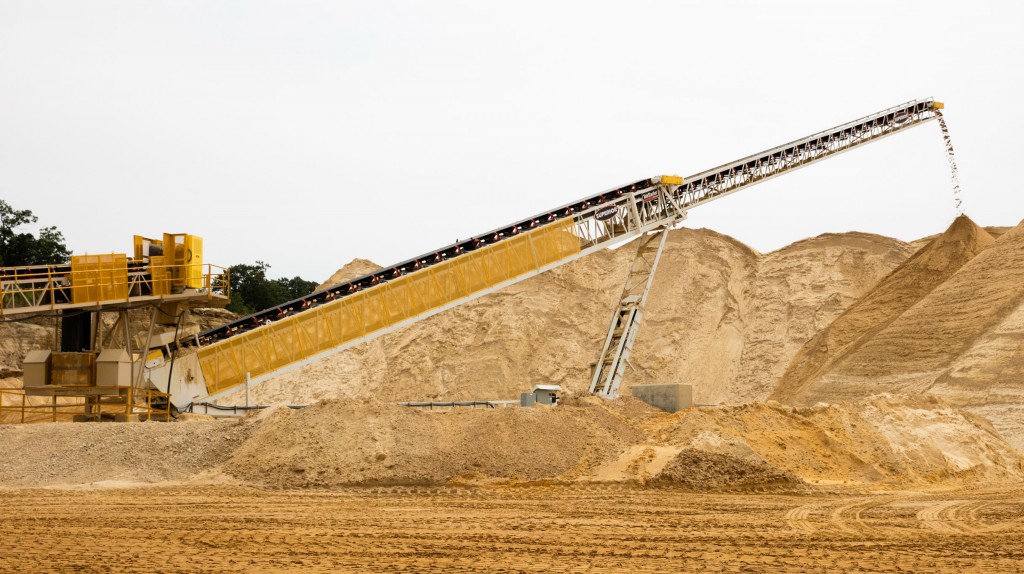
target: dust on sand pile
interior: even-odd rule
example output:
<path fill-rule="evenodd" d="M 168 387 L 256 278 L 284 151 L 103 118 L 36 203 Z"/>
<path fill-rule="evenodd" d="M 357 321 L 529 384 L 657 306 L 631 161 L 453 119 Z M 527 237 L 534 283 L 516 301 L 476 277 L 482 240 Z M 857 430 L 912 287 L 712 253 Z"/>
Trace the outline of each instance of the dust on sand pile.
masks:
<path fill-rule="evenodd" d="M 822 235 L 763 256 L 730 238 L 708 230 L 679 229 L 670 235 L 631 362 L 636 368 L 629 380 L 633 383 L 684 381 L 695 383 L 696 400 L 703 403 L 736 402 L 764 399 L 799 347 L 911 254 L 911 247 L 897 240 L 859 233 Z M 602 251 L 301 369 L 254 387 L 253 399 L 262 403 L 309 403 L 324 398 L 377 397 L 387 401 L 508 399 L 538 383 L 554 383 L 575 391 L 589 383 L 589 365 L 595 358 L 636 247 L 629 243 L 619 249 Z M 331 282 L 365 274 L 375 264 L 357 261 L 338 272 Z M 245 400 L 242 394 L 224 399 L 225 404 Z"/>
<path fill-rule="evenodd" d="M 981 421 L 933 399 L 878 397 L 847 407 L 825 405 L 794 410 L 774 403 L 706 408 L 669 415 L 652 413 L 628 399 L 609 403 L 590 397 L 556 408 L 459 410 L 431 412 L 366 401 L 327 401 L 300 411 L 281 410 L 263 417 L 258 429 L 224 466 L 225 472 L 239 479 L 278 488 L 398 484 L 430 484 L 517 481 L 636 482 L 702 490 L 800 487 L 807 484 L 872 486 L 945 485 L 976 481 L 1019 480 L 1024 476 L 1024 458 Z"/>
<path fill-rule="evenodd" d="M 927 392 L 943 396 L 953 403 L 988 417 L 1010 442 L 1024 449 L 1024 282 L 1024 223 L 1002 235 L 908 308 L 894 310 L 879 329 L 869 333 L 810 380 L 802 383 L 800 391 L 793 395 L 794 402 L 808 404 L 821 400 L 846 400 L 882 392 L 908 393 Z"/>
<path fill-rule="evenodd" d="M 252 426 L 234 421 L 192 421 L 171 423 L 129 423 L 17 425 L 0 425 L 0 444 L 4 445 L 3 457 L 0 461 L 0 485 L 7 487 L 28 487 L 87 484 L 102 482 L 141 482 L 148 483 L 188 478 L 200 473 L 213 470 L 223 463 L 246 438 Z"/>

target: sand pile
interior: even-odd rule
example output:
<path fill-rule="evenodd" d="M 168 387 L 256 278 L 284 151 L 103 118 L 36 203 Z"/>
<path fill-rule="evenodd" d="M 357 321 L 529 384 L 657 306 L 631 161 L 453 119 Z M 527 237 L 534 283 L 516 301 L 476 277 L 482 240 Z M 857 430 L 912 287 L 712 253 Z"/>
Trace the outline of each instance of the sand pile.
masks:
<path fill-rule="evenodd" d="M 592 397 L 572 399 L 556 408 L 453 409 L 442 413 L 362 400 L 329 400 L 298 411 L 278 406 L 237 421 L 191 421 L 170 423 L 0 425 L 6 455 L 0 463 L 0 485 L 13 487 L 180 480 L 219 481 L 227 479 L 276 488 L 329 488 L 358 485 L 514 484 L 524 482 L 625 483 L 704 490 L 802 489 L 835 485 L 875 488 L 915 488 L 1024 480 L 1024 457 L 999 438 L 987 422 L 934 399 L 879 396 L 848 406 L 784 407 L 774 402 L 727 407 L 711 407 L 671 414 L 660 413 L 632 399 L 605 401 Z"/>
<path fill-rule="evenodd" d="M 637 419 L 623 414 L 632 408 L 589 398 L 555 408 L 458 409 L 445 412 L 432 412 L 365 401 L 328 401 L 300 411 L 281 409 L 266 416 L 225 465 L 223 470 L 235 478 L 276 488 L 332 487 L 355 485 L 486 483 L 493 481 L 531 481 L 636 482 L 701 489 L 797 488 L 809 485 L 900 486 L 1024 479 L 1024 457 L 999 438 L 986 423 L 933 399 L 911 399 L 882 396 L 846 407 L 830 405 L 793 409 L 770 402 L 657 415 L 637 409 Z"/>
<path fill-rule="evenodd" d="M 790 489 L 804 487 L 805 483 L 791 473 L 785 472 L 763 461 L 745 459 L 729 455 L 690 449 L 685 449 L 673 458 L 656 477 L 653 483 L 684 488 L 688 490 L 715 491 L 745 490 L 755 488 L 779 488 Z"/>
<path fill-rule="evenodd" d="M 729 237 L 707 230 L 682 229 L 671 232 L 632 361 L 637 370 L 629 376 L 633 383 L 683 381 L 695 383 L 699 403 L 738 402 L 765 399 L 792 356 L 810 338 L 911 254 L 909 245 L 893 239 L 857 233 L 820 236 L 763 256 Z M 539 383 L 554 383 L 575 391 L 589 384 L 589 364 L 595 360 L 635 248 L 630 244 L 614 250 L 606 250 L 521 283 L 253 388 L 253 398 L 260 402 L 311 403 L 323 398 L 377 398 L 388 401 L 509 399 Z M 367 272 L 374 264 L 358 260 L 341 269 L 332 281 Z M 240 395 L 222 400 L 225 404 L 242 400 Z"/>
<path fill-rule="evenodd" d="M 456 481 L 499 479 L 532 481 L 546 479 L 571 479 L 586 473 L 595 462 L 609 458 L 630 443 L 642 440 L 643 435 L 617 415 L 603 408 L 565 406 L 557 409 L 540 408 L 458 409 L 447 412 L 433 412 L 367 401 L 327 401 L 299 411 L 280 409 L 265 419 L 249 441 L 240 448 L 225 466 L 225 472 L 240 479 L 279 488 L 390 484 L 440 484 Z"/>
<path fill-rule="evenodd" d="M 0 425 L 0 444 L 4 444 L 4 453 L 0 461 L 0 485 L 26 487 L 85 484 L 101 482 L 141 482 L 148 483 L 189 478 L 203 472 L 215 470 L 245 439 L 252 426 L 234 421 L 193 421 L 172 423 L 90 424 Z"/>
<path fill-rule="evenodd" d="M 849 484 L 921 485 L 951 480 L 1019 480 L 1024 477 L 1024 457 L 1001 439 L 984 421 L 959 411 L 934 398 L 916 398 L 880 396 L 846 406 L 825 405 L 803 408 L 790 408 L 771 402 L 728 407 L 716 407 L 681 413 L 648 424 L 648 431 L 655 443 L 686 451 L 695 450 L 726 455 L 755 464 L 767 464 L 778 471 L 815 485 Z"/>
<path fill-rule="evenodd" d="M 803 388 L 856 349 L 865 341 L 895 320 L 958 270 L 995 240 L 966 216 L 959 216 L 944 233 L 930 241 L 849 308 L 828 326 L 812 337 L 796 355 L 772 394 L 772 398 L 784 403 L 790 403 L 800 394 Z M 835 398 L 830 396 L 819 399 Z"/>
<path fill-rule="evenodd" d="M 337 271 L 328 279 L 317 287 L 316 290 L 320 290 L 349 281 L 356 278 L 373 273 L 382 267 L 371 261 L 357 258 L 342 267 Z"/>
<path fill-rule="evenodd" d="M 1024 223 L 1002 235 L 914 304 L 888 320 L 882 327 L 862 338 L 858 344 L 802 385 L 803 389 L 793 395 L 794 402 L 809 404 L 821 400 L 844 400 L 884 392 L 908 393 L 927 392 L 943 396 L 954 404 L 967 407 L 990 418 L 995 426 L 1014 444 L 1024 449 L 1024 430 L 1020 422 L 1024 413 L 1024 308 L 1024 227 Z"/>

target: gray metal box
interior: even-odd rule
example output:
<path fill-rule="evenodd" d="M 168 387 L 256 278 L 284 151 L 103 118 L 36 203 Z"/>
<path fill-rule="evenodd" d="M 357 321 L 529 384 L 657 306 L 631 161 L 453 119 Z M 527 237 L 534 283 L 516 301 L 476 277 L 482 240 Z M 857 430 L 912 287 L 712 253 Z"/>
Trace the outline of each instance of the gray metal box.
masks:
<path fill-rule="evenodd" d="M 533 393 L 527 393 L 525 392 L 520 394 L 520 407 L 531 407 L 535 405 L 535 399 Z"/>
<path fill-rule="evenodd" d="M 51 380 L 51 350 L 34 350 L 28 352 L 23 362 L 23 378 L 25 387 L 42 387 L 50 384 Z"/>
<path fill-rule="evenodd" d="M 124 387 L 132 386 L 132 362 L 127 352 L 123 349 L 108 349 L 100 352 L 96 360 L 96 386 L 111 387 L 115 386 Z"/>

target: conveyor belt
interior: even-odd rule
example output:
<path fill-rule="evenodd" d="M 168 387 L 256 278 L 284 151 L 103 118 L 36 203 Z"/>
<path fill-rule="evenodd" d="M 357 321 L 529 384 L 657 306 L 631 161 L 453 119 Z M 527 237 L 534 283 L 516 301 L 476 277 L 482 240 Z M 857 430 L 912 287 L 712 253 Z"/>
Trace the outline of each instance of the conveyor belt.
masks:
<path fill-rule="evenodd" d="M 608 246 L 686 217 L 686 210 L 776 176 L 930 120 L 942 105 L 930 99 L 909 102 L 685 178 L 663 176 L 644 179 L 598 193 L 402 262 L 336 286 L 242 318 L 224 326 L 202 332 L 191 341 L 200 347 L 200 361 L 210 396 L 242 383 L 247 372 L 257 381 L 353 345 Z M 368 311 L 360 310 L 359 325 L 349 325 L 347 333 L 339 302 L 354 297 L 373 302 L 373 319 L 368 325 L 363 319 Z M 470 261 L 484 261 L 488 267 L 470 268 Z M 327 319 L 326 305 L 337 317 Z M 415 290 L 430 287 L 431 296 Z M 240 336 L 246 341 L 235 344 L 233 339 Z M 317 320 L 310 312 L 320 310 Z"/>

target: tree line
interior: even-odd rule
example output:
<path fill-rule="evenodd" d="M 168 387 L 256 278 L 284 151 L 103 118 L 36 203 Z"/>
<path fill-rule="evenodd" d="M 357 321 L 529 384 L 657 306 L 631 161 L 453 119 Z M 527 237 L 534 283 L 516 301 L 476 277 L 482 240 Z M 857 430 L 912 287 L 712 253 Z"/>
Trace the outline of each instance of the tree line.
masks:
<path fill-rule="evenodd" d="M 63 234 L 56 226 L 42 227 L 37 234 L 18 229 L 38 222 L 38 217 L 29 210 L 16 209 L 0 198 L 0 267 L 66 264 L 70 262 L 72 251 L 66 244 Z M 311 293 L 319 284 L 299 277 L 270 279 L 266 275 L 271 265 L 258 260 L 255 264 L 239 264 L 231 266 L 231 299 L 226 309 L 241 314 L 248 314 L 265 309 L 269 309 Z"/>
<path fill-rule="evenodd" d="M 72 252 L 66 245 L 62 233 L 54 226 L 40 228 L 38 235 L 26 232 L 19 232 L 17 228 L 36 223 L 39 219 L 29 210 L 17 210 L 4 200 L 0 200 L 0 266 L 6 267 L 68 263 Z"/>

